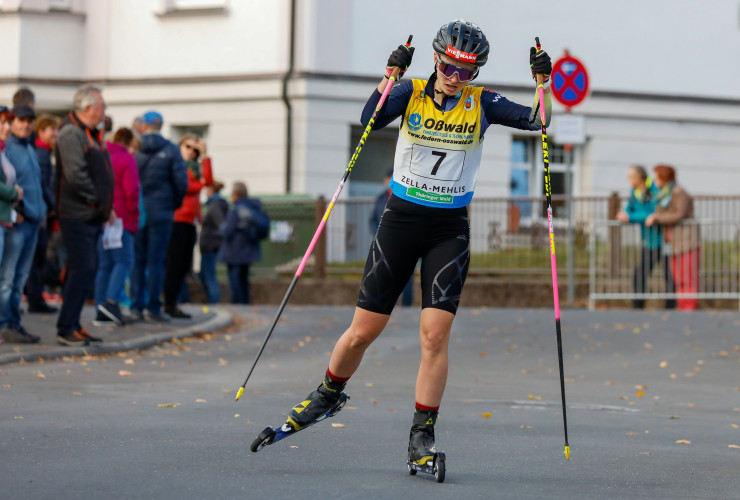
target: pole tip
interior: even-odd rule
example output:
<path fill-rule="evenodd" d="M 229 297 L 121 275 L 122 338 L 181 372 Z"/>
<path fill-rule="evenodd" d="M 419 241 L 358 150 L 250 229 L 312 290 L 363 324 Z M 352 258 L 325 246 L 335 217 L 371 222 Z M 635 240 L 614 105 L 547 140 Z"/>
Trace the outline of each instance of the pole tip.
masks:
<path fill-rule="evenodd" d="M 570 450 L 569 446 L 566 445 L 564 449 L 564 453 L 567 461 L 569 461 L 570 455 Z"/>
<path fill-rule="evenodd" d="M 241 397 L 242 396 L 244 391 L 244 387 L 240 387 L 236 395 L 235 400 L 236 401 L 238 401 Z"/>

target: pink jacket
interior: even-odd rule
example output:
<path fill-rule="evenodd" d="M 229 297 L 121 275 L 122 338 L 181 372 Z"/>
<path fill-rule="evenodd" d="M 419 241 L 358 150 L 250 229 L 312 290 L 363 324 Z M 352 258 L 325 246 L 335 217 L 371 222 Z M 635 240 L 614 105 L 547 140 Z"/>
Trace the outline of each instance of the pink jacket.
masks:
<path fill-rule="evenodd" d="M 117 217 L 123 219 L 123 228 L 135 234 L 139 226 L 139 207 L 140 185 L 137 165 L 134 156 L 129 153 L 125 147 L 119 144 L 107 142 L 107 146 L 111 159 L 115 180 L 113 208 Z"/>

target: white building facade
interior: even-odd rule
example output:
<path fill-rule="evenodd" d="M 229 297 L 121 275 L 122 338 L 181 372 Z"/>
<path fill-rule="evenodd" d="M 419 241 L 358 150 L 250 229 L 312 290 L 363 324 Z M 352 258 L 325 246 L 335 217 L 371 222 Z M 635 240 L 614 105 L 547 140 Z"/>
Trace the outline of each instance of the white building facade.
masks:
<path fill-rule="evenodd" d="M 584 117 L 586 142 L 573 148 L 573 194 L 602 195 L 615 191 L 626 192 L 626 168 L 633 164 L 670 164 L 677 168 L 678 180 L 693 194 L 736 194 L 740 176 L 740 99 L 737 94 L 740 69 L 733 54 L 740 41 L 740 2 L 736 0 L 648 0 L 532 2 L 469 0 L 455 9 L 443 1 L 275 0 L 0 0 L 0 34 L 5 62 L 0 67 L 0 103 L 9 104 L 13 92 L 23 84 L 35 91 L 38 109 L 60 114 L 69 109 L 74 91 L 81 83 L 101 84 L 115 126 L 129 126 L 135 117 L 153 108 L 165 117 L 164 135 L 176 139 L 190 129 L 206 137 L 216 176 L 228 183 L 244 179 L 254 195 L 299 194 L 331 196 L 361 133 L 359 118 L 365 102 L 382 76 L 389 53 L 413 34 L 416 53 L 407 77 L 427 78 L 433 71 L 431 40 L 441 24 L 461 16 L 483 27 L 493 51 L 475 84 L 496 90 L 510 99 L 530 106 L 535 93 L 528 66 L 528 51 L 537 35 L 554 61 L 567 50 L 589 68 L 591 95 L 571 112 Z M 478 196 L 538 195 L 542 193 L 540 135 L 492 125 L 486 135 L 482 165 L 476 190 Z M 363 196 L 376 192 L 385 171 L 391 167 L 398 120 L 384 131 L 373 132 L 351 178 L 348 196 Z M 565 159 L 558 161 L 557 127 L 550 128 L 556 144 L 552 167 L 555 193 L 564 189 Z M 554 103 L 555 114 L 563 114 L 566 108 Z"/>

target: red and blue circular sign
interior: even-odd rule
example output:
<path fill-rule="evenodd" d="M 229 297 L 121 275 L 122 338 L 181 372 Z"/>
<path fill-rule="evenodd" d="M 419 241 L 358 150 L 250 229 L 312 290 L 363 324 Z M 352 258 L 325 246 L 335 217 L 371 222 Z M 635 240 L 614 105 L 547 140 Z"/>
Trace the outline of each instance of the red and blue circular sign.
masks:
<path fill-rule="evenodd" d="M 551 78 L 551 90 L 554 96 L 559 102 L 568 107 L 574 106 L 580 103 L 587 97 L 589 88 L 589 81 L 588 74 L 585 67 L 582 62 L 571 56 L 566 52 L 565 56 L 556 61 L 553 67 Z"/>

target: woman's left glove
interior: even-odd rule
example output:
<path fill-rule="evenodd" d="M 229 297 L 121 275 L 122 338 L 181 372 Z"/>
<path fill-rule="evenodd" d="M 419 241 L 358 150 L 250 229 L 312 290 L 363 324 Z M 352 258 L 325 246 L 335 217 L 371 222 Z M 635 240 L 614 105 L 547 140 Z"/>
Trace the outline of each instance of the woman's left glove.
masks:
<path fill-rule="evenodd" d="M 547 83 L 552 72 L 552 65 L 550 57 L 545 51 L 541 50 L 538 52 L 535 47 L 530 47 L 530 67 L 533 79 L 536 79 L 536 75 L 540 74 L 544 75 L 543 83 Z"/>

